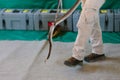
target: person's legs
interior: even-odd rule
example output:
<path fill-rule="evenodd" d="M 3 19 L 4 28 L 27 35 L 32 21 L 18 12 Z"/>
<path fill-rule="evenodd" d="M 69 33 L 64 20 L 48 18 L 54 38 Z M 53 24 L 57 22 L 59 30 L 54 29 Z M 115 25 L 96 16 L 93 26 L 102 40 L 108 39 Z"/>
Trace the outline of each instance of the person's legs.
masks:
<path fill-rule="evenodd" d="M 92 47 L 92 53 L 85 57 L 84 60 L 88 62 L 92 62 L 100 60 L 105 58 L 105 56 L 103 52 L 103 44 L 102 37 L 102 33 L 100 25 L 99 17 L 98 12 L 96 16 L 96 21 L 95 25 L 94 25 L 90 36 L 90 40 Z M 105 2 L 103 1 L 104 2 L 100 4 L 102 4 Z M 103 0 L 101 0 L 101 1 L 102 1 Z M 98 6 L 98 8 L 99 8 L 99 7 Z"/>
<path fill-rule="evenodd" d="M 101 29 L 99 23 L 99 15 L 97 20 L 96 18 L 97 23 L 95 24 L 93 29 L 91 33 L 90 40 L 92 47 L 92 53 L 86 56 L 85 56 L 84 60 L 88 62 L 92 62 L 100 60 L 105 58 L 105 55 L 103 53 L 103 47 L 102 34 Z"/>
<path fill-rule="evenodd" d="M 74 44 L 73 51 L 73 55 L 71 56 L 79 60 L 83 60 L 84 56 L 84 51 L 85 45 L 88 40 L 90 35 L 93 28 L 93 27 L 95 20 L 95 12 L 94 12 L 90 9 L 83 9 L 81 13 L 81 15 L 77 25 L 78 29 L 78 32 L 76 40 Z"/>
<path fill-rule="evenodd" d="M 85 5 L 84 3 L 83 9 L 81 13 L 80 18 L 77 25 L 78 29 L 78 33 L 75 43 L 74 42 L 73 53 L 72 58 L 74 58 L 79 61 L 82 61 L 84 57 L 84 50 L 86 41 L 87 41 L 91 34 L 91 32 L 93 29 L 95 25 L 98 21 L 95 20 L 99 17 L 97 16 L 98 14 L 99 8 L 101 7 L 104 2 L 104 0 L 86 0 Z M 65 61 L 65 64 L 69 66 L 70 65 L 66 64 L 66 62 L 70 61 L 71 58 L 68 58 L 70 59 Z M 69 64 L 72 63 L 70 64 L 74 63 L 75 59 L 74 61 L 69 63 Z M 95 4 L 98 3 L 100 4 Z M 76 63 L 75 65 L 77 65 Z"/>
<path fill-rule="evenodd" d="M 98 17 L 96 20 L 97 21 L 96 24 L 95 24 L 93 29 L 91 33 L 90 40 L 92 47 L 92 53 L 101 54 L 103 54 L 103 47 L 102 34 L 101 28 L 99 22 L 99 14 Z"/>

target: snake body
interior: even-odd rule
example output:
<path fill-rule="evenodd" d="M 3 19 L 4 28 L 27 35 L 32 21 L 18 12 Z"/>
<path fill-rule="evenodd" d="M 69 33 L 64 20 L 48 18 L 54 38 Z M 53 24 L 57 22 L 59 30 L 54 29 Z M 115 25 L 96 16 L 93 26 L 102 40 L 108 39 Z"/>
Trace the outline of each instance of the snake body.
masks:
<path fill-rule="evenodd" d="M 82 0 L 77 0 L 73 6 L 66 14 L 61 17 L 62 18 L 56 19 L 56 20 L 50 28 L 48 35 L 49 46 L 49 50 L 48 55 L 46 60 L 49 59 L 50 55 L 51 55 L 52 48 L 52 44 L 53 40 L 52 42 L 52 37 L 54 30 L 58 24 L 59 24 L 69 17 L 76 9 L 79 5 L 81 1 Z"/>

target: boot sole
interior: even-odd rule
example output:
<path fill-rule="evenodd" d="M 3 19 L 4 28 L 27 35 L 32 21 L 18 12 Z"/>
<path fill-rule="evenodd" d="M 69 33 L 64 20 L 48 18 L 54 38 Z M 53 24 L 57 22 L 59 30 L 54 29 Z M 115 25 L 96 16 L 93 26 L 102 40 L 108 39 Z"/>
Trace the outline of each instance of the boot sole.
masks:
<path fill-rule="evenodd" d="M 101 57 L 96 58 L 92 60 L 87 60 L 83 59 L 87 62 L 95 62 L 105 60 L 107 58 L 105 56 L 101 56 Z"/>
<path fill-rule="evenodd" d="M 64 63 L 65 65 L 70 67 L 74 67 L 78 65 L 81 66 L 83 66 L 83 62 L 79 62 L 78 64 L 72 64 L 65 62 Z"/>

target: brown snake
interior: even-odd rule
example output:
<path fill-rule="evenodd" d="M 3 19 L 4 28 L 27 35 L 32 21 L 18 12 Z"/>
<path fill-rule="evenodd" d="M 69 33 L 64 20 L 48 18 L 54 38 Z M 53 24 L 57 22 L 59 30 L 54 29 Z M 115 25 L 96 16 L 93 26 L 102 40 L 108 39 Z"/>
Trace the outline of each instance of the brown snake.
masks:
<path fill-rule="evenodd" d="M 54 30 L 58 24 L 59 24 L 69 17 L 76 9 L 79 5 L 81 1 L 82 0 L 77 0 L 73 6 L 66 14 L 61 17 L 62 18 L 56 19 L 56 20 L 52 25 L 50 28 L 48 35 L 49 46 L 49 50 L 47 58 L 45 61 L 45 63 L 47 59 L 48 60 L 51 54 L 52 46 L 52 37 Z"/>

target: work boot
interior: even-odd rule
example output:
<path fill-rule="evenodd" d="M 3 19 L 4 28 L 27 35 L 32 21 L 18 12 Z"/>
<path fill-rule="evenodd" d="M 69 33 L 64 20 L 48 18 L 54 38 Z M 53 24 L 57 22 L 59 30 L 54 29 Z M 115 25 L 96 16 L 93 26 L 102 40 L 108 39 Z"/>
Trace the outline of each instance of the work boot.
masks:
<path fill-rule="evenodd" d="M 67 61 L 66 59 L 64 63 L 66 66 L 70 66 L 70 67 L 78 65 L 82 66 L 83 65 L 83 61 L 82 60 L 78 60 L 73 57 L 70 57 Z"/>
<path fill-rule="evenodd" d="M 93 53 L 90 54 L 83 59 L 87 62 L 94 62 L 105 59 L 105 55 L 103 54 L 99 54 L 101 55 Z"/>

